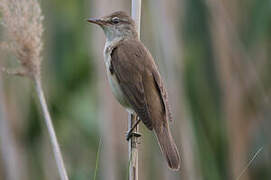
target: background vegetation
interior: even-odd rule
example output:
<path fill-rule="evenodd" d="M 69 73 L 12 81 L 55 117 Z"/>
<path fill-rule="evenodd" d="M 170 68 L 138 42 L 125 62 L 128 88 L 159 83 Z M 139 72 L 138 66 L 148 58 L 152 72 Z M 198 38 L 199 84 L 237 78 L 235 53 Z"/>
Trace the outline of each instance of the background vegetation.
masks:
<path fill-rule="evenodd" d="M 240 180 L 271 180 L 271 120 L 270 100 L 271 94 L 271 53 L 271 5 L 269 0 L 227 0 L 150 0 L 142 2 L 142 15 L 141 38 L 145 45 L 149 48 L 157 62 L 167 85 L 174 115 L 173 132 L 182 156 L 181 172 L 171 172 L 167 168 L 153 134 L 141 125 L 140 130 L 143 134 L 139 148 L 139 180 L 160 179 L 219 180 L 236 179 L 241 175 Z M 99 166 L 96 179 L 119 180 L 128 178 L 126 130 L 127 132 L 127 113 L 113 98 L 106 80 L 102 54 L 105 39 L 102 30 L 95 26 L 88 24 L 85 20 L 89 17 L 99 17 L 117 10 L 130 11 L 130 1 L 120 0 L 111 1 L 107 0 L 49 0 L 40 1 L 44 16 L 44 23 L 42 76 L 45 92 L 70 179 L 75 180 L 93 179 L 99 143 L 101 143 L 100 149 Z M 0 73 L 0 121 L 8 123 L 8 140 L 0 139 L 0 180 L 12 178 L 23 180 L 58 179 L 57 170 L 45 126 L 31 81 L 25 78 L 11 76 Z M 16 67 L 15 57 L 1 52 L 0 66 Z M 259 153 L 245 172 L 242 171 L 258 150 Z M 10 172 L 15 176 L 7 176 Z"/>

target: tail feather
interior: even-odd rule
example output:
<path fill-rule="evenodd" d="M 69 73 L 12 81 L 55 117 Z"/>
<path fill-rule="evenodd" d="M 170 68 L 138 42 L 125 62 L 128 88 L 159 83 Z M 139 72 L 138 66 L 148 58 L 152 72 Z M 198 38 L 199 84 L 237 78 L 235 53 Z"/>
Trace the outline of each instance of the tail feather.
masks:
<path fill-rule="evenodd" d="M 164 126 L 156 128 L 154 130 L 158 140 L 161 150 L 167 161 L 169 168 L 176 171 L 179 170 L 180 166 L 180 158 L 178 150 L 176 145 L 173 139 L 170 131 L 168 126 Z"/>

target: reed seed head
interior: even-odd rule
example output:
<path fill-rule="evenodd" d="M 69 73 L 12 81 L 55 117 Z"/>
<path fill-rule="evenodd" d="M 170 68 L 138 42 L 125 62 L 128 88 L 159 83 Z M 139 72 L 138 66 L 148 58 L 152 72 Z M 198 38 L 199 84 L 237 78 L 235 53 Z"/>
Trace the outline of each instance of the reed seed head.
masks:
<path fill-rule="evenodd" d="M 25 73 L 24 75 L 26 75 L 32 78 L 40 76 L 40 66 L 42 58 L 41 57 L 41 51 L 43 46 L 42 39 L 43 27 L 42 25 L 43 17 L 40 6 L 37 0 L 0 0 L 0 10 L 2 17 L 0 20 L 4 28 L 4 40 L 8 42 L 3 44 L 15 55 L 22 66 Z"/>

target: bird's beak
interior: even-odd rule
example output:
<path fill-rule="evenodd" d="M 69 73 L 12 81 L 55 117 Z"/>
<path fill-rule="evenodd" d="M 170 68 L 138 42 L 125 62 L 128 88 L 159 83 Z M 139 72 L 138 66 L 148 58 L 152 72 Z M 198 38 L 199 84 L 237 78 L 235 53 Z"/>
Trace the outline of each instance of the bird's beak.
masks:
<path fill-rule="evenodd" d="M 104 25 L 105 23 L 105 21 L 101 19 L 95 18 L 89 18 L 87 21 L 91 23 L 93 23 L 99 25 Z"/>

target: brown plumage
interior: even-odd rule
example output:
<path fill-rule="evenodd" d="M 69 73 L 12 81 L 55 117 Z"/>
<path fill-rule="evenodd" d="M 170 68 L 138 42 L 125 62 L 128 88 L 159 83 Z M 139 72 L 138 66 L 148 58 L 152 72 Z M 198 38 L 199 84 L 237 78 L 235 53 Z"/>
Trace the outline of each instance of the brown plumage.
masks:
<path fill-rule="evenodd" d="M 121 12 L 117 12 L 100 19 L 91 19 L 90 22 L 98 24 L 104 29 L 107 39 L 105 50 L 105 61 L 107 68 L 107 74 L 113 93 L 118 100 L 125 108 L 133 110 L 139 117 L 149 130 L 154 130 L 162 152 L 166 159 L 170 168 L 174 170 L 178 170 L 180 166 L 180 160 L 179 153 L 171 134 L 168 122 L 172 119 L 168 101 L 167 92 L 155 63 L 150 53 L 140 41 L 135 30 L 134 21 L 125 13 Z"/>
<path fill-rule="evenodd" d="M 120 86 L 132 107 L 143 122 L 149 129 L 155 131 L 161 149 L 167 160 L 169 167 L 173 169 L 179 169 L 180 160 L 177 148 L 173 140 L 169 127 L 168 122 L 171 118 L 168 102 L 167 94 L 159 73 L 157 70 L 155 63 L 151 55 L 141 42 L 137 40 L 123 40 L 113 50 L 111 56 L 111 64 L 114 73 L 115 73 Z M 133 52 L 128 50 L 133 47 Z M 133 59 L 133 61 L 129 60 Z"/>

